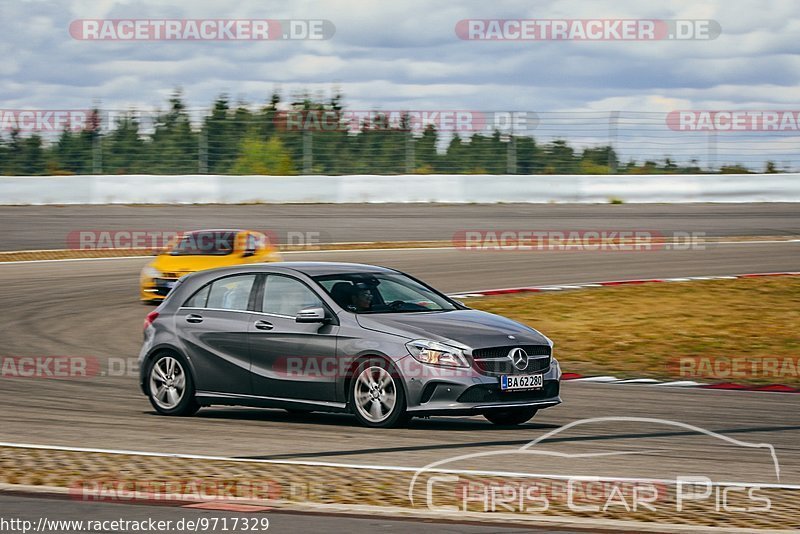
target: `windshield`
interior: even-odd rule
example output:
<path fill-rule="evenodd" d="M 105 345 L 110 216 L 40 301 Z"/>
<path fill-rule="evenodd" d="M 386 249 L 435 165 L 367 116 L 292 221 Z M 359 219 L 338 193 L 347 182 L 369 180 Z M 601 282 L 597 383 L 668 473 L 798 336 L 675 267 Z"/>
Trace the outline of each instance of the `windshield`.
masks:
<path fill-rule="evenodd" d="M 213 231 L 209 232 L 193 232 L 183 235 L 168 254 L 176 256 L 197 255 L 227 255 L 233 252 L 235 239 L 237 233 L 230 231 Z"/>
<path fill-rule="evenodd" d="M 405 275 L 398 273 L 351 273 L 314 277 L 315 281 L 320 284 L 333 300 L 343 308 L 355 313 L 396 313 L 450 311 L 457 309 L 456 305 L 438 293 Z"/>

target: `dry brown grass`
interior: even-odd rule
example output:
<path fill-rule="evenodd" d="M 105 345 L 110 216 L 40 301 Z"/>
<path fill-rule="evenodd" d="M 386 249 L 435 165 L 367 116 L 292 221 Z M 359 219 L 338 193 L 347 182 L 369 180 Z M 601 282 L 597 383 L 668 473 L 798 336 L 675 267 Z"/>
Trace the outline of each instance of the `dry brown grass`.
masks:
<path fill-rule="evenodd" d="M 664 283 L 600 288 L 559 293 L 539 293 L 534 295 L 489 297 L 469 300 L 468 305 L 518 320 L 546 333 L 555 342 L 555 353 L 565 372 L 642 377 L 715 380 L 748 383 L 779 383 L 800 386 L 800 370 L 796 367 L 800 354 L 800 277 L 782 277 Z M 701 362 L 720 362 L 721 368 L 709 375 L 695 376 L 680 372 L 677 366 L 679 359 L 699 358 Z M 758 364 L 775 357 L 780 363 L 777 374 L 771 370 L 752 372 L 752 359 Z M 726 359 L 737 359 L 742 365 L 733 373 L 725 367 Z"/>

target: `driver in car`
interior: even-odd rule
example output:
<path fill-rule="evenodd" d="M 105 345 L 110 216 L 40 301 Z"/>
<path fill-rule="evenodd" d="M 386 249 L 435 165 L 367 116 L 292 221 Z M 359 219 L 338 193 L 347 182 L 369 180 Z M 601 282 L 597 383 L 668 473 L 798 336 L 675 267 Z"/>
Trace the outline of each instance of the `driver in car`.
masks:
<path fill-rule="evenodd" d="M 360 312 L 370 310 L 372 307 L 372 303 L 373 295 L 370 289 L 364 284 L 357 284 L 351 296 L 351 303 L 355 310 Z"/>

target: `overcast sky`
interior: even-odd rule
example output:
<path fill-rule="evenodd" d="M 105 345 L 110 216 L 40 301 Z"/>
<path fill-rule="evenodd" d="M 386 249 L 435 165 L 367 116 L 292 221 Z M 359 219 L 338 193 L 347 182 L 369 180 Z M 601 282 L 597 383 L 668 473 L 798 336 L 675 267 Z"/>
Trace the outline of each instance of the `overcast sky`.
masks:
<path fill-rule="evenodd" d="M 800 4 L 795 0 L 677 0 L 644 2 L 640 0 L 547 1 L 513 0 L 442 2 L 363 0 L 223 1 L 105 0 L 2 0 L 2 31 L 0 35 L 0 98 L 3 108 L 79 109 L 99 100 L 108 109 L 161 107 L 174 87 L 183 86 L 189 105 L 206 107 L 220 92 L 253 104 L 262 103 L 277 86 L 286 94 L 302 89 L 329 94 L 332 86 L 340 87 L 350 108 L 360 109 L 613 110 L 671 111 L 677 109 L 796 109 L 800 88 Z M 74 40 L 69 33 L 69 22 L 78 19 L 127 19 L 131 18 L 213 18 L 328 19 L 336 26 L 335 36 L 326 41 L 124 42 Z M 490 42 L 460 40 L 454 31 L 457 21 L 470 18 L 515 19 L 714 19 L 722 26 L 722 35 L 714 41 L 607 42 L 528 41 Z"/>

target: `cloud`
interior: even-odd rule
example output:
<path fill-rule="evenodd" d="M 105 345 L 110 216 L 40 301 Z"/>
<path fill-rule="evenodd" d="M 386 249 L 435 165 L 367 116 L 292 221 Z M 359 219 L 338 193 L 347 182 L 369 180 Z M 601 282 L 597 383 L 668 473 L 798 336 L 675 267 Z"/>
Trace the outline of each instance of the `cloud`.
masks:
<path fill-rule="evenodd" d="M 286 96 L 303 91 L 329 93 L 336 86 L 344 92 L 346 105 L 360 109 L 445 109 L 563 111 L 668 111 L 675 108 L 799 109 L 800 61 L 796 36 L 800 33 L 800 16 L 794 0 L 676 0 L 656 6 L 636 0 L 564 0 L 439 3 L 420 0 L 392 3 L 376 0 L 294 0 L 245 0 L 223 5 L 214 0 L 177 1 L 147 0 L 33 0 L 4 3 L 4 30 L 0 37 L 0 95 L 4 108 L 83 109 L 97 102 L 110 109 L 163 109 L 167 94 L 180 85 L 191 108 L 206 108 L 220 92 L 253 104 L 263 103 L 274 89 L 281 88 Z M 328 19 L 337 27 L 333 38 L 325 41 L 259 42 L 98 42 L 73 40 L 67 31 L 71 20 L 95 18 L 215 18 Z M 714 19 L 722 26 L 722 35 L 714 41 L 604 42 L 483 42 L 459 40 L 455 32 L 457 21 L 470 18 L 657 19 Z"/>
<path fill-rule="evenodd" d="M 644 105 L 654 99 L 678 99 L 696 107 L 693 97 L 702 96 L 702 101 L 745 101 L 731 96 L 724 88 L 773 87 L 746 102 L 763 107 L 792 105 L 785 95 L 798 91 L 800 73 L 796 41 L 800 19 L 792 0 L 691 2 L 682 0 L 648 8 L 636 0 L 586 2 L 571 0 L 531 3 L 520 0 L 442 5 L 416 0 L 397 4 L 358 0 L 298 1 L 291 3 L 245 0 L 221 10 L 219 3 L 211 0 L 165 3 L 154 0 L 42 0 L 7 4 L 4 19 L 10 22 L 0 38 L 0 51 L 5 52 L 0 89 L 4 102 L 27 107 L 82 106 L 96 98 L 111 106 L 163 105 L 163 93 L 181 84 L 192 106 L 206 106 L 217 93 L 225 90 L 259 102 L 274 86 L 320 88 L 337 84 L 353 92 L 344 96 L 369 104 L 399 107 L 410 102 L 425 102 L 440 108 L 466 108 L 577 109 L 594 108 L 598 102 Z M 475 42 L 458 40 L 455 30 L 456 21 L 467 18 L 705 18 L 718 20 L 724 32 L 716 41 L 665 42 Z M 218 18 L 329 19 L 337 26 L 333 40 L 318 42 L 97 42 L 72 40 L 67 31 L 70 21 L 81 18 Z"/>

